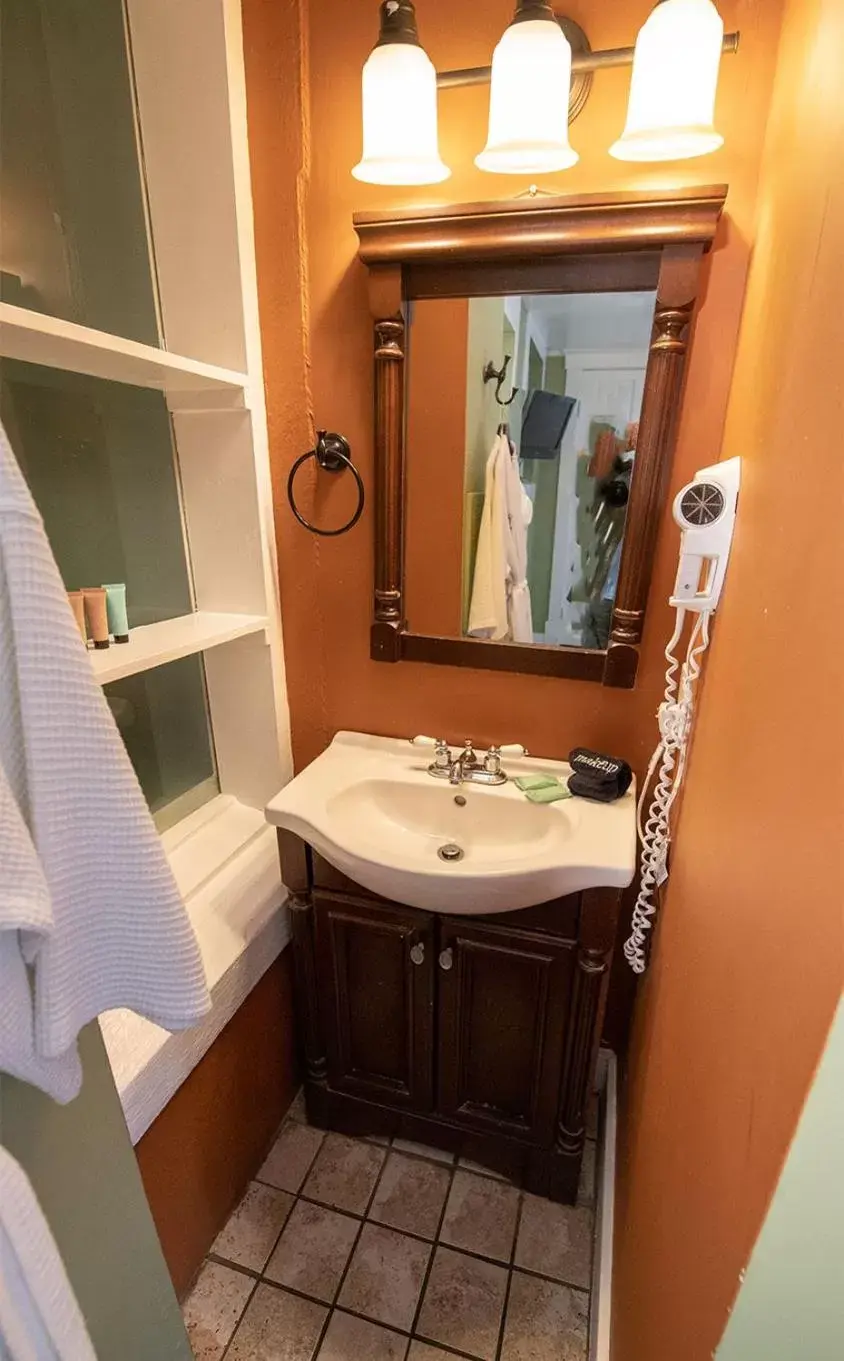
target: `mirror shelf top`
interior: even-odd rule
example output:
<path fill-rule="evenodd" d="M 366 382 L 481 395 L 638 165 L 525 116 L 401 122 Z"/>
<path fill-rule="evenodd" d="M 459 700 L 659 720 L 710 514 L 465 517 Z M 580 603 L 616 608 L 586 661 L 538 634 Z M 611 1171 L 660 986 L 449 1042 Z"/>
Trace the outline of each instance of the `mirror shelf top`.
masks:
<path fill-rule="evenodd" d="M 657 539 L 671 468 L 685 366 L 704 255 L 713 247 L 728 188 L 716 185 L 665 191 L 549 197 L 359 213 L 354 216 L 361 260 L 368 269 L 370 310 L 374 326 L 375 440 L 375 572 L 371 656 L 382 662 L 412 661 L 574 678 L 630 689 L 635 684 Z M 514 555 L 530 569 L 517 587 L 511 553 L 505 601 L 486 628 L 474 604 L 485 505 L 492 505 L 492 482 L 484 483 L 485 447 L 499 437 L 506 441 L 497 475 L 510 485 L 513 505 L 522 506 L 526 537 Z M 501 372 L 502 360 L 513 360 L 505 396 L 520 387 L 523 395 L 511 409 L 495 409 L 496 382 L 484 397 L 483 374 Z M 481 354 L 471 337 L 485 329 L 494 337 Z M 441 613 L 417 603 L 437 596 L 443 581 Z M 434 536 L 439 557 L 417 551 Z M 518 629 L 513 597 L 523 595 Z M 592 547 L 582 552 L 584 523 Z M 561 497 L 567 487 L 571 514 Z"/>
<path fill-rule="evenodd" d="M 526 248 L 531 257 L 602 251 L 659 250 L 668 244 L 708 246 L 712 243 L 727 194 L 727 185 L 714 185 L 675 190 L 569 196 L 533 196 L 511 200 L 356 213 L 353 222 L 359 241 L 359 258 L 368 265 L 420 263 L 427 260 L 474 262 L 524 257 Z"/>

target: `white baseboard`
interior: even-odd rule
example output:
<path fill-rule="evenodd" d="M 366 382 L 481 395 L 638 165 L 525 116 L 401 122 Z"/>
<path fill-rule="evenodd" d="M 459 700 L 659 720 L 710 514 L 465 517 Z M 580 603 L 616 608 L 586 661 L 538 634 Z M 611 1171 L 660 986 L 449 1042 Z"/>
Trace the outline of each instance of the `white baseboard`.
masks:
<path fill-rule="evenodd" d="M 617 1139 L 618 1110 L 617 1073 L 617 1058 L 611 1050 L 601 1049 L 599 1056 L 597 1075 L 600 1109 L 597 1188 L 596 1237 L 591 1316 L 589 1361 L 610 1361 L 611 1351 L 612 1289 Z"/>

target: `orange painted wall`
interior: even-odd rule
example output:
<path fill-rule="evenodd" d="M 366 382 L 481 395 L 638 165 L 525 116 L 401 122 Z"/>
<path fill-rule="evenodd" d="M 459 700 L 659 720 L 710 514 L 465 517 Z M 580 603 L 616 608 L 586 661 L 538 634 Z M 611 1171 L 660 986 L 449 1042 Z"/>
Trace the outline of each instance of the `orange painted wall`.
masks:
<path fill-rule="evenodd" d="M 352 211 L 433 201 L 490 199 L 523 192 L 527 180 L 481 174 L 471 161 L 485 140 L 488 90 L 480 87 L 441 95 L 442 153 L 455 172 L 448 184 L 423 191 L 386 191 L 359 184 L 348 173 L 360 154 L 360 68 L 377 34 L 376 0 L 320 0 L 307 11 L 306 0 L 244 0 L 249 108 L 265 368 L 277 499 L 276 521 L 295 758 L 301 768 L 343 727 L 400 735 L 427 730 L 484 741 L 523 740 L 534 751 L 561 756 L 581 741 L 620 752 L 641 767 L 651 747 L 663 668 L 661 649 L 670 627 L 665 606 L 678 545 L 672 529 L 661 542 L 639 688 L 634 694 L 605 691 L 593 685 L 405 663 L 393 667 L 371 662 L 368 655 L 373 561 L 371 502 L 357 530 L 338 540 L 316 540 L 294 522 L 283 494 L 287 470 L 296 455 L 311 446 L 306 417 L 346 434 L 368 485 L 372 486 L 372 345 L 364 269 L 357 261 Z M 724 63 L 718 114 L 727 148 L 704 161 L 677 167 L 629 167 L 612 160 L 606 150 L 623 123 L 629 74 L 614 70 L 597 77 L 592 100 L 572 131 L 583 160 L 577 168 L 550 181 L 551 188 L 572 192 L 729 181 L 729 215 L 711 262 L 689 375 L 673 483 L 678 485 L 719 450 L 753 228 L 757 171 L 778 30 L 779 0 L 724 0 L 725 23 L 744 29 L 742 56 Z M 486 62 L 512 12 L 512 0 L 422 0 L 418 7 L 423 41 L 440 69 Z M 594 0 L 570 0 L 571 15 L 586 27 L 596 48 L 629 43 L 650 9 L 649 0 L 599 4 Z M 315 505 L 311 500 L 312 476 L 302 476 L 302 502 L 326 523 L 338 524 L 354 502 L 349 479 L 319 478 Z M 304 353 L 297 299 L 296 244 L 307 246 L 307 333 Z M 298 118 L 306 133 L 303 150 L 290 137 Z"/>
<path fill-rule="evenodd" d="M 458 636 L 462 633 L 462 571 L 469 307 L 468 299 L 437 299 L 414 305 L 409 332 L 406 436 L 408 452 L 406 471 L 407 518 L 405 548 L 405 617 L 415 633 Z"/>
<path fill-rule="evenodd" d="M 844 857 L 840 822 L 844 805 L 844 648 L 838 626 L 844 604 L 840 519 L 844 498 L 842 355 L 844 351 L 844 114 L 839 89 L 844 50 L 844 10 L 838 0 L 789 0 L 760 192 L 759 225 L 722 456 L 743 456 L 743 483 L 734 556 L 711 652 L 655 959 L 640 1001 L 631 1053 L 617 1242 L 615 1361 L 706 1361 L 714 1352 L 763 1218 L 844 984 Z"/>

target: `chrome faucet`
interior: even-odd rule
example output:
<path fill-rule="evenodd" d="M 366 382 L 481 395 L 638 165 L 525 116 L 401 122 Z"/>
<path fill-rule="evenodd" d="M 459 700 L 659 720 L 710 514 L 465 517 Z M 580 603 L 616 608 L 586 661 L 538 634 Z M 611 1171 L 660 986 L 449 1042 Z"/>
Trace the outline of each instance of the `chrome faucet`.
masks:
<path fill-rule="evenodd" d="M 476 754 L 471 739 L 466 739 L 463 750 L 454 758 L 448 743 L 443 739 L 437 739 L 435 760 L 428 768 L 428 773 L 436 778 L 447 779 L 452 786 L 459 786 L 465 782 L 483 784 L 491 786 L 501 785 L 507 782 L 507 777 L 501 768 L 501 753 L 499 748 L 491 747 L 481 762 Z"/>

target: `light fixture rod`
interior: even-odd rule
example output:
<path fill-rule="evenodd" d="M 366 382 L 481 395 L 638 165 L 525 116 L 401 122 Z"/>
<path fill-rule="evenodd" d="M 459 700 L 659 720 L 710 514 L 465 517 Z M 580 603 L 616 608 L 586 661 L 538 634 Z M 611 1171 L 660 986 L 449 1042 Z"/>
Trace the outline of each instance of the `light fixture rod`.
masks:
<path fill-rule="evenodd" d="M 635 47 L 626 47 L 593 52 L 581 55 L 573 54 L 572 67 L 572 74 L 589 72 L 632 65 L 635 51 Z M 437 84 L 440 89 L 452 89 L 489 83 L 491 78 L 491 66 L 438 72 L 437 77 Z M 740 32 L 736 31 L 725 35 L 722 50 L 725 55 L 735 54 L 739 50 Z"/>

